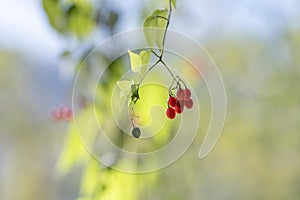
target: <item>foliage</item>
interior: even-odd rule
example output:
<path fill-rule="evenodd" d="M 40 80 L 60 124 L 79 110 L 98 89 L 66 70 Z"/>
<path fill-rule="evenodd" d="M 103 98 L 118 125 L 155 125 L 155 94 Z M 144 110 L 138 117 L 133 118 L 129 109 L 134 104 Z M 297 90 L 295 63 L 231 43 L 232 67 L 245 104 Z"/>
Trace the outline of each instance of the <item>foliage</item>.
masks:
<path fill-rule="evenodd" d="M 110 172 L 89 157 L 82 145 L 78 142 L 68 145 L 70 131 L 78 139 L 76 131 L 71 131 L 72 123 L 66 134 L 66 144 L 63 148 L 62 159 L 67 161 L 65 154 L 78 147 L 82 148 L 70 156 L 77 160 L 66 169 L 57 169 L 62 173 L 71 173 L 58 180 L 52 172 L 53 161 L 58 152 L 62 137 L 61 130 L 66 125 L 62 123 L 48 123 L 45 110 L 41 109 L 54 99 L 60 89 L 56 87 L 57 91 L 48 90 L 49 76 L 41 66 L 50 64 L 46 61 L 36 63 L 36 56 L 22 56 L 3 48 L 0 54 L 1 67 L 0 71 L 1 99 L 2 105 L 0 115 L 1 120 L 0 133 L 0 148 L 1 172 L 0 199 L 52 199 L 73 199 L 77 192 L 80 199 L 111 199 L 113 195 L 131 193 L 133 186 L 136 199 L 150 200 L 155 199 L 171 200 L 188 199 L 192 200 L 209 199 L 298 199 L 300 195 L 299 185 L 300 181 L 300 149 L 299 96 L 300 64 L 300 29 L 296 29 L 295 21 L 283 20 L 282 15 L 273 15 L 273 20 L 282 22 L 280 26 L 267 37 L 266 33 L 260 36 L 259 29 L 254 36 L 237 27 L 239 32 L 216 34 L 205 41 L 205 45 L 219 67 L 224 79 L 229 100 L 226 125 L 218 144 L 212 153 L 204 160 L 196 160 L 199 146 L 203 138 L 203 131 L 200 132 L 191 147 L 181 159 L 159 173 L 150 173 L 141 175 L 123 174 L 120 181 L 120 175 L 112 175 L 115 171 Z M 108 79 L 102 83 L 117 81 L 116 74 L 124 74 L 123 67 L 130 65 L 125 58 L 123 63 L 109 68 Z M 209 98 L 201 101 L 204 116 L 209 116 Z M 182 18 L 193 11 L 200 3 L 190 7 L 187 2 L 180 1 L 186 5 Z M 153 90 L 142 88 L 140 92 L 141 98 L 149 99 Z M 99 99 L 105 94 L 105 99 L 110 99 L 104 89 L 97 93 Z M 148 8 L 153 6 L 155 1 L 149 0 L 143 5 Z M 208 123 L 209 117 L 201 117 L 201 124 Z M 86 112 L 91 107 L 87 106 L 82 109 L 78 116 Z M 45 77 L 42 81 L 40 76 L 36 76 L 37 72 L 43 72 Z M 135 184 L 125 182 L 129 178 L 134 180 Z M 218 23 L 218 14 L 211 14 Z M 257 2 L 265 12 L 263 2 Z M 33 90 L 37 90 L 31 95 L 24 95 Z M 197 24 L 197 17 L 190 21 Z M 114 179 L 125 184 L 113 183 Z M 69 40 L 69 34 L 65 34 L 67 43 Z M 275 10 L 271 7 L 267 7 L 270 12 Z M 163 142 L 161 137 L 156 143 Z M 82 182 L 77 178 L 82 175 Z M 105 31 L 102 24 L 100 30 Z M 165 92 L 161 91 L 157 95 L 161 95 Z M 80 49 L 86 48 L 80 44 Z M 47 51 L 37 55 L 47 54 Z M 104 187 L 101 183 L 108 183 Z M 219 25 L 213 25 L 214 29 Z M 181 63 L 183 69 L 186 66 Z M 265 19 L 260 16 L 259 20 Z"/>
<path fill-rule="evenodd" d="M 80 113 L 75 113 L 78 117 L 76 123 L 71 123 L 69 130 L 61 156 L 57 165 L 57 170 L 64 174 L 69 172 L 78 164 L 82 165 L 84 169 L 80 186 L 79 199 L 83 200 L 92 199 L 120 199 L 129 200 L 138 199 L 138 194 L 135 188 L 138 181 L 140 190 L 144 190 L 157 182 L 157 173 L 149 174 L 147 180 L 140 182 L 139 180 L 142 175 L 125 174 L 114 170 L 111 170 L 109 166 L 101 166 L 97 160 L 89 155 L 85 148 L 81 143 L 82 139 L 87 146 L 92 146 L 97 136 L 97 125 L 90 119 L 94 117 L 93 106 L 88 104 Z M 121 106 L 129 99 L 129 106 L 135 105 L 140 98 L 140 84 L 150 70 L 160 62 L 166 66 L 162 59 L 164 42 L 170 18 L 172 6 L 176 7 L 176 0 L 166 2 L 167 8 L 155 11 L 144 21 L 144 34 L 152 49 L 140 51 L 138 54 L 128 50 L 130 61 L 131 71 L 137 75 L 136 79 L 118 81 L 120 72 L 117 68 L 124 68 L 123 61 L 115 61 L 110 64 L 107 72 L 110 79 L 108 82 L 102 83 L 104 87 L 96 91 L 98 97 L 105 95 L 109 99 L 107 95 L 111 91 L 116 81 L 120 91 Z M 53 28 L 64 35 L 72 34 L 80 38 L 88 36 L 94 30 L 97 25 L 103 23 L 98 21 L 99 12 L 103 15 L 102 9 L 97 10 L 90 1 L 86 0 L 58 1 L 60 0 L 43 0 L 43 5 L 45 10 L 48 15 L 49 21 Z M 109 122 L 111 119 L 107 116 L 109 112 L 106 108 L 110 107 L 109 102 L 100 97 L 98 102 L 96 102 L 97 116 L 103 123 Z M 143 110 L 146 114 L 141 123 L 149 123 L 148 109 L 150 112 L 152 101 L 144 101 L 145 103 L 136 105 L 137 112 Z M 122 144 L 123 133 L 112 129 L 111 132 L 121 146 Z M 159 147 L 168 137 L 168 134 L 160 134 L 164 137 L 158 137 L 155 141 Z M 150 58 L 152 52 L 158 59 L 155 65 L 149 66 Z M 107 17 L 99 17 L 109 26 L 114 26 L 115 22 L 110 24 L 106 21 Z M 90 52 L 86 51 L 77 62 L 82 63 L 85 56 Z M 152 89 L 146 87 L 142 94 L 145 98 L 149 93 L 144 93 Z M 169 125 L 162 131 L 169 132 L 172 126 Z M 160 54 L 154 52 L 155 44 L 159 50 Z M 84 131 L 84 136 L 78 134 L 79 129 Z M 155 92 L 160 92 L 156 88 Z M 70 56 L 69 53 L 64 56 Z M 88 70 L 86 75 L 89 76 Z M 110 12 L 107 16 L 111 16 Z M 159 96 L 164 98 L 164 95 Z M 148 97 L 149 100 L 153 97 Z"/>
<path fill-rule="evenodd" d="M 153 47 L 155 43 L 160 50 L 161 50 L 163 45 L 163 41 L 165 33 L 165 28 L 167 24 L 168 20 L 168 16 L 169 12 L 167 9 L 163 9 L 161 10 L 157 10 L 152 13 L 152 15 L 147 18 L 144 23 L 144 33 L 147 40 L 150 46 Z"/>
<path fill-rule="evenodd" d="M 59 32 L 64 34 L 71 33 L 79 37 L 85 36 L 93 30 L 95 26 L 94 14 L 93 8 L 89 0 L 72 0 L 68 1 L 50 0 L 43 0 L 43 5 L 45 10 L 48 15 L 49 21 L 53 27 Z"/>
<path fill-rule="evenodd" d="M 230 97 L 229 108 L 230 112 L 224 132 L 227 137 L 222 137 L 213 155 L 202 162 L 194 162 L 190 165 L 191 157 L 196 155 L 201 136 L 195 139 L 196 148 L 192 147 L 187 156 L 179 160 L 176 164 L 161 172 L 141 175 L 124 174 L 99 165 L 97 161 L 91 159 L 79 141 L 75 130 L 71 123 L 58 167 L 59 171 L 66 173 L 70 171 L 79 163 L 84 169 L 78 199 L 201 199 L 239 199 L 246 196 L 250 199 L 296 199 L 299 195 L 299 160 L 297 156 L 299 152 L 299 128 L 298 124 L 299 100 L 298 84 L 300 75 L 297 65 L 299 59 L 296 55 L 299 44 L 299 33 L 295 33 L 288 33 L 279 41 L 274 42 L 279 45 L 275 49 L 265 41 L 250 41 L 236 38 L 232 41 L 228 39 L 220 45 L 220 41 L 208 44 L 210 52 L 214 52 L 213 56 L 218 63 L 222 63 L 222 70 Z M 113 88 L 110 84 L 117 81 L 119 76 L 115 70 L 127 64 L 112 65 L 111 69 L 110 80 L 105 89 L 97 94 L 101 96 Z M 157 33 L 145 31 L 145 36 L 152 47 L 161 50 L 162 44 Z M 118 84 L 125 97 L 132 93 L 131 85 L 137 84 L 137 80 L 128 80 Z M 131 64 L 138 77 L 141 70 L 141 52 L 130 52 L 134 54 L 133 58 L 138 60 Z M 153 17 L 154 12 L 150 16 L 148 27 L 158 27 L 166 22 L 162 17 Z M 139 92 L 140 98 L 149 98 L 144 89 Z M 137 104 L 136 110 L 147 109 L 147 106 Z M 154 142 L 158 145 L 167 138 L 160 138 Z M 81 125 L 93 126 L 83 120 Z M 86 113 L 91 108 L 87 107 L 81 113 Z M 172 126 L 168 126 L 166 132 L 170 132 Z M 93 133 L 96 131 L 87 129 L 87 133 Z M 283 55 L 291 56 L 286 61 Z M 62 30 L 63 34 L 71 32 Z M 89 115 L 84 117 L 88 122 Z M 289 46 L 288 51 L 285 45 Z M 144 123 L 148 123 L 147 119 Z"/>

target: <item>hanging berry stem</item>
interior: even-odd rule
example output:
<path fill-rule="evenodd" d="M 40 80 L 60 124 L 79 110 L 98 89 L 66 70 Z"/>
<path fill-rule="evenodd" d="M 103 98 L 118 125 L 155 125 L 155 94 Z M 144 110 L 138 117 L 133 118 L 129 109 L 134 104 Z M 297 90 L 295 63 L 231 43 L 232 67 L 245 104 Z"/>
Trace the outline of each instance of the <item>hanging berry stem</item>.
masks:
<path fill-rule="evenodd" d="M 172 5 L 171 0 L 169 0 L 169 9 L 168 16 L 167 18 L 159 16 L 155 16 L 165 19 L 167 21 L 166 26 L 164 30 L 163 40 L 161 49 L 161 53 L 160 55 L 158 54 L 153 50 L 151 50 L 151 54 L 152 52 L 158 59 L 146 72 L 140 80 L 138 85 L 140 85 L 149 72 L 156 66 L 158 65 L 156 64 L 162 63 L 163 65 L 168 71 L 173 78 L 175 77 L 173 73 L 167 65 L 163 60 L 164 50 L 165 46 L 166 36 L 170 21 L 172 10 Z"/>
<path fill-rule="evenodd" d="M 166 68 L 172 78 L 172 82 L 169 88 L 169 93 L 168 106 L 166 112 L 166 114 L 169 119 L 173 119 L 176 117 L 176 113 L 181 114 L 185 107 L 189 109 L 193 107 L 193 102 L 191 98 L 190 100 L 191 95 L 190 91 L 187 87 L 183 80 L 177 75 L 175 75 L 163 59 L 163 57 L 165 50 L 165 45 L 167 32 L 169 27 L 172 10 L 172 4 L 171 0 L 169 0 L 168 17 L 162 16 L 155 16 L 155 18 L 160 18 L 166 20 L 166 24 L 162 40 L 162 45 L 159 53 L 152 49 L 150 51 L 157 59 L 155 63 L 149 67 L 147 71 L 143 74 L 138 83 L 133 85 L 134 89 L 132 93 L 132 97 L 131 101 L 133 103 L 129 110 L 130 118 L 132 125 L 132 135 L 136 138 L 140 137 L 141 133 L 139 128 L 135 126 L 134 122 L 134 118 L 139 116 L 135 116 L 134 107 L 136 103 L 139 99 L 138 91 L 142 83 L 151 70 L 160 63 Z"/>

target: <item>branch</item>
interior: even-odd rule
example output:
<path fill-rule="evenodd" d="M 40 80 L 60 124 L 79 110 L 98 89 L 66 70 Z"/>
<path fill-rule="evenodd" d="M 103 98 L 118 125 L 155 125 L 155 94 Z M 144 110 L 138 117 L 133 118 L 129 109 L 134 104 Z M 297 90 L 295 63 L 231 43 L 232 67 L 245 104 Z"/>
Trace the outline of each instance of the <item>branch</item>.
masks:
<path fill-rule="evenodd" d="M 166 68 L 169 72 L 172 77 L 174 78 L 175 76 L 174 75 L 170 69 L 163 60 L 159 60 Z"/>
<path fill-rule="evenodd" d="M 164 31 L 163 43 L 162 44 L 162 49 L 160 57 L 160 59 L 162 59 L 164 51 L 166 37 L 168 26 L 169 28 L 170 17 L 171 19 L 172 7 L 171 0 L 169 0 L 169 13 L 168 15 L 166 27 Z"/>
<path fill-rule="evenodd" d="M 140 85 L 148 73 L 162 60 L 159 60 L 157 61 L 148 69 L 140 80 L 138 84 L 139 85 Z"/>

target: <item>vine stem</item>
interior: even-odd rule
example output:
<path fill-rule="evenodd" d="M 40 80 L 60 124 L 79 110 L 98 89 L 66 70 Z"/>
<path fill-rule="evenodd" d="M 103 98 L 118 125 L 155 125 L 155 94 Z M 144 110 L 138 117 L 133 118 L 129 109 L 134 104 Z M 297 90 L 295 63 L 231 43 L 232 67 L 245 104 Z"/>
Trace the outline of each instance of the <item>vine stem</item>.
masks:
<path fill-rule="evenodd" d="M 160 60 L 160 61 L 166 68 L 170 74 L 173 78 L 175 77 L 171 70 L 170 69 L 163 60 Z"/>
<path fill-rule="evenodd" d="M 150 52 L 154 54 L 158 59 L 154 64 L 149 67 L 147 71 L 143 74 L 138 84 L 138 89 L 139 87 L 145 78 L 152 69 L 160 63 L 166 68 L 172 77 L 173 79 L 172 83 L 169 89 L 169 95 L 171 95 L 172 91 L 171 87 L 174 83 L 175 79 L 179 79 L 180 80 L 176 81 L 178 86 L 178 84 L 181 80 L 185 86 L 183 81 L 177 76 L 175 78 L 175 76 L 171 70 L 163 60 L 164 50 L 165 52 L 165 47 L 166 37 L 170 22 L 172 11 L 172 4 L 171 0 L 169 0 L 169 9 L 168 16 L 167 18 L 162 16 L 157 16 L 155 17 L 160 18 L 166 20 L 166 26 L 164 30 L 164 35 L 163 35 L 161 48 L 158 50 L 162 51 L 160 53 L 156 53 L 152 48 Z M 136 102 L 135 100 L 133 107 L 131 109 L 133 112 L 134 116 L 131 116 L 131 122 L 133 127 L 135 127 L 134 121 L 134 117 L 136 117 L 136 115 L 134 113 L 134 106 Z M 180 85 L 179 86 L 180 88 Z"/>
<path fill-rule="evenodd" d="M 153 50 L 151 50 L 151 54 L 152 52 L 156 57 L 160 59 L 160 56 Z"/>
<path fill-rule="evenodd" d="M 160 59 L 156 61 L 145 73 L 140 80 L 138 84 L 139 85 L 140 85 L 146 76 L 158 63 L 162 63 L 163 65 L 168 71 L 173 78 L 175 78 L 175 76 L 171 70 L 167 65 L 162 59 Z"/>
<path fill-rule="evenodd" d="M 165 27 L 163 39 L 161 52 L 160 57 L 160 59 L 161 61 L 164 53 L 165 42 L 166 38 L 167 30 L 169 26 L 171 16 L 172 10 L 171 0 L 169 0 L 169 12 L 167 20 L 166 29 Z"/>
<path fill-rule="evenodd" d="M 146 71 L 146 72 L 142 77 L 139 82 L 138 85 L 140 85 L 146 76 L 157 64 L 161 62 L 166 68 L 170 74 L 173 78 L 175 77 L 171 70 L 170 69 L 163 60 L 163 56 L 164 52 L 166 38 L 167 32 L 169 26 L 172 10 L 172 5 L 171 0 L 169 0 L 169 13 L 167 18 L 158 16 L 156 16 L 166 20 L 167 22 L 164 32 L 162 46 L 161 50 L 161 54 L 159 55 L 153 50 L 150 51 L 159 59 Z"/>
<path fill-rule="evenodd" d="M 154 63 L 144 74 L 140 80 L 138 84 L 139 85 L 140 85 L 148 73 L 160 62 L 160 59 Z"/>

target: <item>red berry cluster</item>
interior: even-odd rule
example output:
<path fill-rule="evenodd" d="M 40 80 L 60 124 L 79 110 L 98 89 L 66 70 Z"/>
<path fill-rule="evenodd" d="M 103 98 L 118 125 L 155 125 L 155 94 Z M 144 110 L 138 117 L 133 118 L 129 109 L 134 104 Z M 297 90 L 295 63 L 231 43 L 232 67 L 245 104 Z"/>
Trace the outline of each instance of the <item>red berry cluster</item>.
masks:
<path fill-rule="evenodd" d="M 73 117 L 73 112 L 71 108 L 67 106 L 63 105 L 58 105 L 60 106 L 55 106 L 50 109 L 49 112 L 49 117 L 53 120 L 57 121 L 59 120 L 63 120 L 70 121 Z"/>
<path fill-rule="evenodd" d="M 166 114 L 169 119 L 174 119 L 176 115 L 177 114 L 175 113 L 180 114 L 183 112 L 185 106 L 187 109 L 191 109 L 193 106 L 193 101 L 191 98 L 191 91 L 187 88 L 183 89 L 178 89 L 176 97 L 175 97 L 172 95 L 171 94 L 168 100 L 168 107 L 166 111 Z"/>

